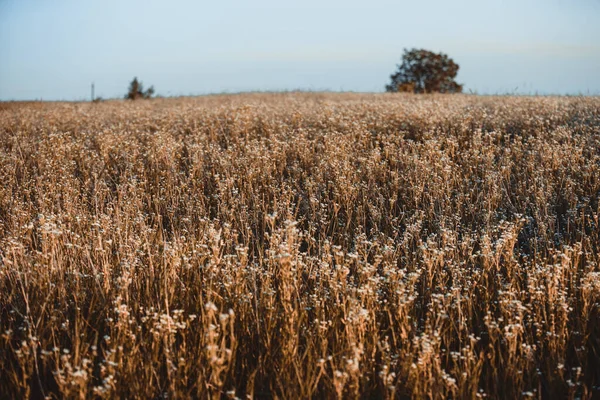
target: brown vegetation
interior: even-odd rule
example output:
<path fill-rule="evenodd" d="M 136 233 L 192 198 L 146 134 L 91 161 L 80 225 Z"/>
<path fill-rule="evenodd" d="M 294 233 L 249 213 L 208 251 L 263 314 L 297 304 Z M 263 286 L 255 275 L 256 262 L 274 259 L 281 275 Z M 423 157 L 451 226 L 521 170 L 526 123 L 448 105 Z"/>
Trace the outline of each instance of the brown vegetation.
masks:
<path fill-rule="evenodd" d="M 596 98 L 515 98 L 507 97 L 274 94 L 90 104 L 41 104 L 5 107 L 0 112 L 0 385 L 2 397 L 119 398 L 271 398 L 519 398 L 590 398 L 600 393 L 600 237 L 600 100 Z"/>

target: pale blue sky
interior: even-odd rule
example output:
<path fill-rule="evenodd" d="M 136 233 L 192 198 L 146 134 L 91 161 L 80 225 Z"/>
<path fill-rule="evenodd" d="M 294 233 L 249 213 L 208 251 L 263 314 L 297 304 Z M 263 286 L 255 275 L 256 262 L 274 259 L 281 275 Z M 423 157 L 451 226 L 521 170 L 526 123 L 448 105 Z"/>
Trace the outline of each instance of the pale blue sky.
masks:
<path fill-rule="evenodd" d="M 409 2 L 395 0 L 310 0 L 296 1 L 274 0 L 154 1 L 102 0 L 0 0 L 0 100 L 16 99 L 77 100 L 89 98 L 91 81 L 95 82 L 97 96 L 122 97 L 132 76 L 137 76 L 146 84 L 153 84 L 160 95 L 180 95 L 259 90 L 305 89 L 309 90 L 382 91 L 400 58 L 403 48 L 420 47 L 449 54 L 460 66 L 458 81 L 465 84 L 466 89 L 488 94 L 501 93 L 542 93 L 600 94 L 600 0 L 428 0 Z"/>

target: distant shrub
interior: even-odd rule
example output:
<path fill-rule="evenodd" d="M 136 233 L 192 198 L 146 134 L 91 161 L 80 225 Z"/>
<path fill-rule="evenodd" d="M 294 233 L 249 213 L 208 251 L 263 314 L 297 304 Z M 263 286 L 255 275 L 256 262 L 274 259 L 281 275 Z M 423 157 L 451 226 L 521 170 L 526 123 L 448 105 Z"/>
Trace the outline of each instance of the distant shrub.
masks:
<path fill-rule="evenodd" d="M 142 82 L 138 81 L 137 77 L 133 77 L 135 78 L 130 82 L 128 93 L 125 95 L 125 99 L 133 100 L 140 99 L 148 99 L 152 97 L 155 92 L 153 86 L 151 86 L 145 91 L 144 91 Z"/>
<path fill-rule="evenodd" d="M 397 85 L 397 91 L 399 92 L 403 92 L 414 93 L 415 91 L 415 83 L 413 82 L 404 82 L 406 83 L 401 83 Z"/>

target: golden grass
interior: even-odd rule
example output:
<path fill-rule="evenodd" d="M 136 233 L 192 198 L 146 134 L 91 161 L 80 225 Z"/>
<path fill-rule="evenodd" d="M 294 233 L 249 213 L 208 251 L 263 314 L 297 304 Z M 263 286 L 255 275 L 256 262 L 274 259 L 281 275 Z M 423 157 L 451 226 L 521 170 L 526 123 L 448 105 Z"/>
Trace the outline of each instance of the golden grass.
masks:
<path fill-rule="evenodd" d="M 600 395 L 600 207 L 600 99 L 443 96 L 299 94 L 217 96 L 191 99 L 91 104 L 4 104 L 0 109 L 0 388 L 1 397 L 100 398 L 505 398 L 590 398 Z"/>

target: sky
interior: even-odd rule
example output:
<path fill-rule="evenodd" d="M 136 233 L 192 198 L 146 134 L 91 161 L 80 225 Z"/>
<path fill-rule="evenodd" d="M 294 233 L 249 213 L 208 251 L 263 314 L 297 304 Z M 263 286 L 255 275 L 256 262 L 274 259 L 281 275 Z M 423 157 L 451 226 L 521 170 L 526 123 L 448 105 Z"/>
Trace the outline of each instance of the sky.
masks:
<path fill-rule="evenodd" d="M 167 1 L 139 0 L 0 0 L 0 100 L 84 100 L 90 98 L 90 85 L 94 82 L 96 95 L 106 98 L 123 97 L 131 80 L 136 75 L 146 86 L 153 85 L 159 95 L 172 96 L 245 91 L 313 90 L 381 92 L 399 63 L 404 48 L 422 48 L 447 54 L 461 66 L 456 80 L 465 85 L 465 91 L 483 94 L 583 94 L 600 95 L 600 0 L 422 0 L 410 2 L 395 0 L 251 0 L 173 0 Z"/>

